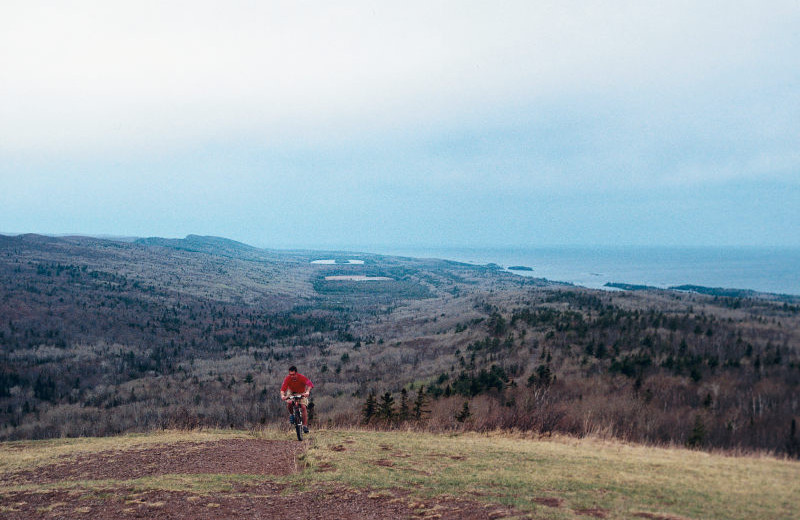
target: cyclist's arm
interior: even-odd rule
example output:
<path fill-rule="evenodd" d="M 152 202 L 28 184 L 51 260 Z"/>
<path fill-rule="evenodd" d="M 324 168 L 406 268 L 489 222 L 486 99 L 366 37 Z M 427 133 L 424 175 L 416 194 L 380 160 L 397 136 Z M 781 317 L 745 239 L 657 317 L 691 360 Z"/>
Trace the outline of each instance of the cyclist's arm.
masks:
<path fill-rule="evenodd" d="M 288 382 L 287 378 L 285 378 L 282 383 L 280 387 L 280 396 L 281 400 L 286 400 L 287 397 L 289 393 L 288 386 Z"/>

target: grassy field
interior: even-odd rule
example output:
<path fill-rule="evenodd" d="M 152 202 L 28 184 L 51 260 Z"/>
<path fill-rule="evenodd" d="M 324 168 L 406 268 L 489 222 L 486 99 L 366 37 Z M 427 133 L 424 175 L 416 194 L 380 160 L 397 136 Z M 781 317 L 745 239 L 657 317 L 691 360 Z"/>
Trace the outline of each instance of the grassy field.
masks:
<path fill-rule="evenodd" d="M 763 457 L 730 457 L 680 449 L 662 449 L 591 440 L 562 438 L 539 440 L 519 438 L 505 434 L 489 435 L 435 435 L 406 432 L 323 431 L 318 433 L 312 448 L 305 454 L 310 470 L 305 477 L 310 480 L 334 480 L 354 487 L 403 488 L 428 496 L 445 494 L 497 502 L 535 513 L 536 517 L 558 519 L 577 518 L 575 511 L 601 510 L 608 518 L 632 518 L 643 513 L 668 517 L 748 519 L 800 518 L 800 463 Z M 313 471 L 320 468 L 336 471 Z"/>
<path fill-rule="evenodd" d="M 393 432 L 322 430 L 314 432 L 299 462 L 300 472 L 289 476 L 216 475 L 165 475 L 133 481 L 84 481 L 43 484 L 42 489 L 77 487 L 102 494 L 115 487 L 145 489 L 184 490 L 202 494 L 224 491 L 239 482 L 259 480 L 285 483 L 298 490 L 343 486 L 413 501 L 443 496 L 501 504 L 515 508 L 520 514 L 545 519 L 605 518 L 698 519 L 800 519 L 800 462 L 753 456 L 733 457 L 679 449 L 662 449 L 587 439 L 558 438 L 534 439 L 505 434 L 431 434 L 407 431 Z M 236 438 L 290 439 L 288 431 L 267 430 L 256 432 L 169 432 L 119 437 L 0 443 L 0 497 L 21 488 L 3 478 L 11 473 L 33 469 L 67 459 L 101 452 L 133 450 L 185 442 L 201 443 Z M 37 486 L 25 484 L 27 491 Z"/>

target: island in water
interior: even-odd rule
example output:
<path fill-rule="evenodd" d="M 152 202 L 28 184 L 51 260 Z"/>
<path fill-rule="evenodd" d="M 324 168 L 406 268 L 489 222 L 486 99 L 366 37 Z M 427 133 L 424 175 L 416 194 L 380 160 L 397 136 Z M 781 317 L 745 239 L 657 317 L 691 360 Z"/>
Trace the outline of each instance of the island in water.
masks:
<path fill-rule="evenodd" d="M 533 268 L 526 266 L 512 266 L 508 267 L 508 270 L 515 271 L 525 271 L 532 272 Z"/>

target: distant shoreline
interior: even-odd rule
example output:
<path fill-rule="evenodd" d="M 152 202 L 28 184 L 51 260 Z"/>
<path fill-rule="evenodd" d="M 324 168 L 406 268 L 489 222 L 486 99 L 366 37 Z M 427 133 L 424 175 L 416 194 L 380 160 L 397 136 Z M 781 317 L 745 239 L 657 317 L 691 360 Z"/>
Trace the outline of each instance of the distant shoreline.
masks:
<path fill-rule="evenodd" d="M 521 248 L 451 248 L 447 247 L 371 248 L 370 253 L 447 260 L 482 266 L 493 264 L 519 276 L 530 276 L 592 289 L 612 290 L 607 284 L 624 283 L 633 286 L 647 286 L 662 290 L 675 286 L 692 286 L 777 295 L 800 296 L 800 247 L 766 247 L 744 246 L 720 247 L 621 246 L 587 247 L 570 246 L 564 247 Z M 535 270 L 518 270 L 513 268 L 535 265 Z"/>
<path fill-rule="evenodd" d="M 521 248 L 395 247 L 342 247 L 332 251 L 324 249 L 302 249 L 319 255 L 314 264 L 353 265 L 364 262 L 357 257 L 362 254 L 408 257 L 422 259 L 438 259 L 506 270 L 520 276 L 530 276 L 592 289 L 615 289 L 611 284 L 623 284 L 633 286 L 645 286 L 661 289 L 680 286 L 693 286 L 719 291 L 752 291 L 756 293 L 800 297 L 800 247 L 780 246 L 765 247 L 749 246 L 696 246 L 692 247 L 670 246 L 577 246 Z M 126 242 L 134 241 L 130 237 L 69 234 L 39 234 L 48 237 L 83 237 Z M 277 251 L 300 251 L 297 249 L 285 249 L 248 246 L 257 249 Z M 0 236 L 10 237 L 32 235 L 4 232 Z"/>

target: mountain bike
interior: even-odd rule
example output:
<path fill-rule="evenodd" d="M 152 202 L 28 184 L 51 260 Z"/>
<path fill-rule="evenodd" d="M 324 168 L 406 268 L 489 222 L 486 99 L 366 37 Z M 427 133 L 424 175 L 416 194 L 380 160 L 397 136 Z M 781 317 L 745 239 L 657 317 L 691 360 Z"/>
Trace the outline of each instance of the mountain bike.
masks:
<path fill-rule="evenodd" d="M 294 424 L 298 441 L 303 441 L 303 431 L 302 408 L 300 403 L 303 398 L 303 394 L 290 394 L 289 399 L 292 408 L 290 413 L 294 420 Z"/>

